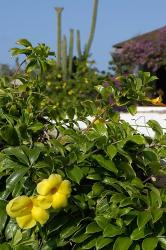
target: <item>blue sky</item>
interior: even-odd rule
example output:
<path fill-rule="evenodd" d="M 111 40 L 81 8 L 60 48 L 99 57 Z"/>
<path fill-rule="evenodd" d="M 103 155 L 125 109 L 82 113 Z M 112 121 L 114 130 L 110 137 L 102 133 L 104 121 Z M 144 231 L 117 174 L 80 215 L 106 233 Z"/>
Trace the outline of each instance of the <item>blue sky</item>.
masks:
<path fill-rule="evenodd" d="M 9 51 L 10 47 L 15 47 L 15 42 L 21 38 L 26 38 L 31 41 L 34 45 L 38 43 L 43 42 L 50 46 L 52 50 L 56 50 L 56 19 L 54 7 L 59 6 L 64 7 L 63 16 L 63 33 L 68 36 L 70 28 L 80 29 L 82 45 L 83 48 L 88 37 L 90 26 L 92 7 L 93 0 L 0 0 L 0 63 L 8 63 L 11 65 L 15 62 L 11 57 Z M 110 59 L 110 53 L 112 45 L 116 43 L 127 39 L 131 37 L 166 25 L 166 0 L 100 0 L 97 24 L 95 36 L 91 51 L 93 55 L 92 57 L 96 62 L 96 66 L 101 70 L 106 70 Z"/>

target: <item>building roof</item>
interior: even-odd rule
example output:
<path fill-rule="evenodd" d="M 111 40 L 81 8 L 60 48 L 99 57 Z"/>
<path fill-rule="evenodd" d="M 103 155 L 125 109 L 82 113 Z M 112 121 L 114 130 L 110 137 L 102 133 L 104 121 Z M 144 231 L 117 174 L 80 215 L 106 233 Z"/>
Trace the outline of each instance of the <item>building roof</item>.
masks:
<path fill-rule="evenodd" d="M 134 41 L 132 42 L 144 39 L 145 40 L 151 40 L 149 41 L 154 40 L 152 41 L 160 39 L 161 34 L 162 32 L 166 32 L 166 26 L 163 27 L 159 28 L 149 32 L 136 36 L 125 41 L 123 41 L 114 45 L 113 46 L 113 47 L 119 49 L 117 48 L 122 48 L 125 44 L 131 41 Z"/>

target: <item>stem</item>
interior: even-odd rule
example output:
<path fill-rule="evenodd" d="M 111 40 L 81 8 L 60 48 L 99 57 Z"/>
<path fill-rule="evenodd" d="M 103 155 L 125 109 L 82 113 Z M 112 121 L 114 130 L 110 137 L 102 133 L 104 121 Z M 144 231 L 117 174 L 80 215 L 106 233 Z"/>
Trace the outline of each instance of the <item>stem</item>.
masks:
<path fill-rule="evenodd" d="M 24 59 L 18 66 L 14 74 L 15 77 L 19 71 L 21 67 L 26 61 L 26 59 Z"/>
<path fill-rule="evenodd" d="M 84 132 L 84 133 L 88 131 L 90 131 L 88 130 L 92 127 L 96 120 L 97 120 L 103 116 L 103 115 L 107 110 L 107 108 L 105 108 L 105 110 L 104 108 L 100 114 L 95 116 L 91 123 L 87 126 L 88 127 L 83 130 Z"/>

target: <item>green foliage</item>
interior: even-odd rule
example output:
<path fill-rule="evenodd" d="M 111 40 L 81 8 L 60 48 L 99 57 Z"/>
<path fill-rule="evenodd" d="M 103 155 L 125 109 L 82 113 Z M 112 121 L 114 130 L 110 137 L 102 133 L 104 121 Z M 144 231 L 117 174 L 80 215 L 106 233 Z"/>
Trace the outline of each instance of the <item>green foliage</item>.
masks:
<path fill-rule="evenodd" d="M 13 84 L 10 78 L 0 80 L 0 177 L 0 249 L 28 250 L 81 249 L 112 249 L 117 250 L 137 249 L 165 249 L 166 244 L 165 209 L 166 201 L 165 188 L 158 183 L 158 177 L 165 176 L 165 166 L 162 162 L 166 154 L 166 143 L 165 136 L 158 124 L 153 121 L 149 122 L 149 126 L 155 131 L 156 135 L 154 139 L 142 136 L 126 122 L 119 119 L 118 107 L 128 108 L 133 115 L 135 104 L 149 102 L 147 97 L 148 83 L 154 79 L 147 73 L 141 73 L 137 76 L 120 77 L 120 88 L 116 87 L 114 81 L 108 78 L 104 79 L 88 68 L 84 71 L 77 72 L 73 81 L 82 81 L 86 77 L 89 82 L 95 83 L 97 91 L 93 90 L 94 96 L 90 95 L 93 85 L 84 93 L 85 88 L 82 84 L 79 90 L 86 95 L 80 97 L 78 89 L 72 89 L 70 80 L 66 82 L 68 89 L 64 91 L 62 87 L 58 89 L 55 87 L 62 85 L 63 80 L 55 80 L 49 79 L 52 83 L 48 86 L 49 71 L 52 66 L 48 57 L 50 53 L 49 48 L 44 45 L 33 46 L 26 40 L 18 41 L 25 49 L 12 50 L 15 54 L 22 53 L 26 55 L 25 59 L 27 63 L 24 74 L 17 74 L 13 80 L 20 79 L 21 85 Z M 8 201 L 20 195 L 26 195 L 30 196 L 36 193 L 36 184 L 53 173 L 57 173 L 72 182 L 72 193 L 69 199 L 69 204 L 65 209 L 58 211 L 51 211 L 49 221 L 43 226 L 39 225 L 30 230 L 21 230 L 15 222 L 7 216 L 5 208 Z M 73 90 L 74 96 L 69 99 L 68 91 Z M 31 70 L 27 70 L 32 59 L 36 62 L 31 64 Z M 84 123 L 85 129 L 80 128 L 80 120 Z M 41 68 L 42 62 L 48 66 Z M 109 102 L 111 96 L 114 102 Z M 103 85 L 107 80 L 107 86 Z"/>

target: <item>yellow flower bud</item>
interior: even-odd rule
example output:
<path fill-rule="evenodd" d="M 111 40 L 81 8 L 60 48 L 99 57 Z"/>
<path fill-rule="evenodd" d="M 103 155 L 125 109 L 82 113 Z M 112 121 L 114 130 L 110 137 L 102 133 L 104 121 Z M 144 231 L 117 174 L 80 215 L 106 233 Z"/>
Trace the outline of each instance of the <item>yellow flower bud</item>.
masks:
<path fill-rule="evenodd" d="M 59 209 L 67 206 L 67 196 L 61 193 L 57 192 L 53 195 L 53 199 L 52 206 L 54 209 Z"/>
<path fill-rule="evenodd" d="M 15 218 L 17 217 L 26 215 L 30 213 L 33 206 L 32 200 L 29 197 L 25 196 L 19 196 L 13 199 L 7 204 L 6 209 L 7 213 L 10 217 Z"/>
<path fill-rule="evenodd" d="M 72 95 L 74 93 L 73 90 L 69 90 L 68 93 L 68 95 Z"/>
<path fill-rule="evenodd" d="M 37 207 L 35 206 L 33 207 L 31 212 L 32 216 L 33 219 L 38 222 L 42 225 L 49 219 L 49 215 L 47 211 L 40 207 Z"/>
<path fill-rule="evenodd" d="M 104 124 L 105 122 L 105 120 L 100 118 L 96 120 L 95 120 L 94 124 Z"/>
<path fill-rule="evenodd" d="M 85 83 L 89 83 L 89 82 L 87 78 L 85 78 Z"/>
<path fill-rule="evenodd" d="M 25 229 L 29 229 L 35 226 L 36 225 L 36 221 L 33 219 L 31 214 L 27 215 L 21 217 L 17 217 L 16 219 L 17 223 L 18 224 L 20 228 Z"/>

